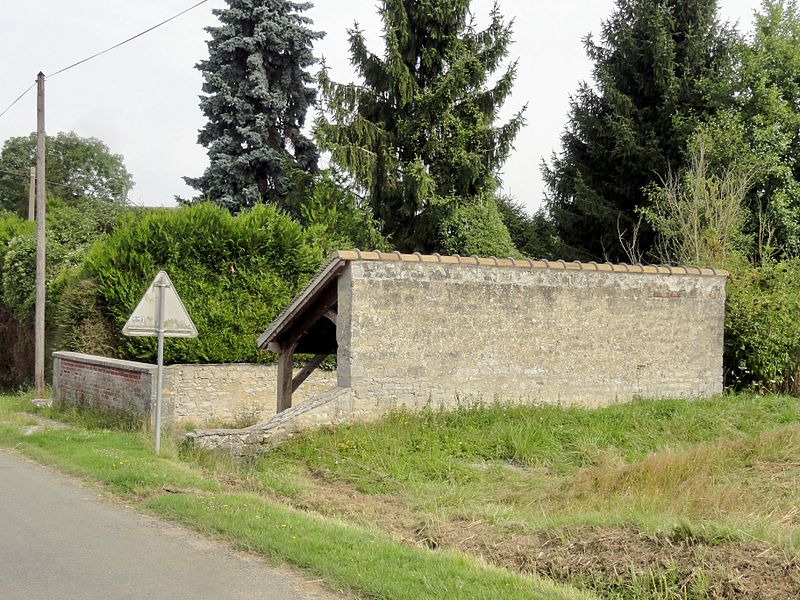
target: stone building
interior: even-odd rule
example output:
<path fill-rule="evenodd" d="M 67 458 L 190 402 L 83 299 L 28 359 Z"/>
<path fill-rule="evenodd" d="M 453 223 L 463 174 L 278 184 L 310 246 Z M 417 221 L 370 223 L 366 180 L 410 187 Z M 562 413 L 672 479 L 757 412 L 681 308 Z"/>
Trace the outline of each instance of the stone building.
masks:
<path fill-rule="evenodd" d="M 559 403 L 596 407 L 640 397 L 694 397 L 721 393 L 725 284 L 727 272 L 691 267 L 660 267 L 371 252 L 338 251 L 257 341 L 262 348 L 279 354 L 277 415 L 271 421 L 243 430 L 204 430 L 189 435 L 199 446 L 226 446 L 237 452 L 253 445 L 271 444 L 310 426 L 375 419 L 395 408 L 445 408 L 494 402 L 514 404 Z M 293 406 L 293 393 L 327 354 L 337 356 L 336 388 Z M 295 353 L 311 354 L 314 358 L 296 374 L 292 368 Z"/>

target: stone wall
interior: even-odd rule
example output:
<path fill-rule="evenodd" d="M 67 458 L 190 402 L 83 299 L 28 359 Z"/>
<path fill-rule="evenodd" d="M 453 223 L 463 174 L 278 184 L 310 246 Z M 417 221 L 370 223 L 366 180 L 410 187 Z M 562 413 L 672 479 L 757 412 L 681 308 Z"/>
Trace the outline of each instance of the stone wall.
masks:
<path fill-rule="evenodd" d="M 204 426 L 225 424 L 234 425 L 268 419 L 275 415 L 277 369 L 275 365 L 237 364 L 213 365 L 170 365 L 165 367 L 162 400 L 162 419 L 166 426 Z M 69 352 L 54 352 L 53 398 L 55 403 L 102 408 L 131 413 L 143 420 L 150 420 L 155 402 L 156 365 L 127 361 Z M 294 402 L 299 403 L 336 385 L 336 374 L 328 371 L 316 370 L 294 394 Z"/>
<path fill-rule="evenodd" d="M 394 408 L 450 408 L 498 402 L 512 404 L 575 404 L 592 408 L 635 398 L 692 397 L 721 394 L 725 287 L 726 275 L 711 272 L 671 274 L 669 269 L 604 269 L 585 264 L 578 269 L 477 265 L 399 260 L 351 260 L 339 277 L 337 327 L 338 388 L 291 408 L 262 424 L 241 430 L 209 430 L 192 432 L 187 439 L 201 448 L 225 448 L 236 454 L 256 453 L 306 429 L 328 425 L 376 420 Z"/>
<path fill-rule="evenodd" d="M 339 385 L 350 387 L 357 399 L 373 403 L 377 412 L 401 406 L 417 409 L 425 406 L 446 407 L 482 402 L 578 404 L 593 407 L 640 397 L 693 397 L 721 393 L 725 276 L 501 267 L 367 260 L 351 261 L 339 281 Z"/>
<path fill-rule="evenodd" d="M 277 365 L 241 364 L 209 364 L 205 365 L 172 365 L 165 368 L 163 396 L 169 401 L 175 425 L 205 425 L 213 423 L 241 424 L 267 420 L 276 414 Z M 336 386 L 336 373 L 316 369 L 293 395 L 293 403 L 297 404 Z"/>

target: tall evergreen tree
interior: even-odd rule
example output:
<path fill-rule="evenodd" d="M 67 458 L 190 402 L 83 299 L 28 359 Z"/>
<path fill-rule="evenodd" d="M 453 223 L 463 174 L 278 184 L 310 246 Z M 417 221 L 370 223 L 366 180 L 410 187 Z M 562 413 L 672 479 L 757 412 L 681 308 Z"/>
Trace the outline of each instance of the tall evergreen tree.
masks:
<path fill-rule="evenodd" d="M 204 196 L 234 212 L 261 202 L 281 203 L 285 196 L 289 169 L 296 168 L 306 171 L 315 171 L 318 157 L 315 145 L 302 132 L 307 110 L 313 103 L 316 95 L 308 68 L 315 63 L 311 45 L 324 34 L 310 30 L 311 19 L 302 15 L 312 4 L 280 0 L 227 0 L 228 8 L 214 10 L 222 25 L 206 28 L 211 37 L 208 43 L 209 58 L 197 64 L 205 79 L 200 106 L 209 123 L 199 133 L 198 142 L 208 149 L 210 164 L 202 177 L 184 179 Z"/>
<path fill-rule="evenodd" d="M 571 102 L 569 122 L 562 136 L 562 149 L 543 169 L 547 187 L 547 205 L 569 257 L 627 259 L 618 234 L 632 230 L 638 219 L 635 207 L 647 204 L 644 188 L 682 166 L 688 138 L 697 126 L 730 102 L 730 78 L 736 35 L 717 20 L 717 0 L 617 0 L 615 13 L 603 24 L 599 44 L 589 36 L 585 40 L 587 54 L 594 63 L 594 86 L 582 82 Z M 648 231 L 640 231 L 641 250 L 646 252 L 653 239 Z"/>
<path fill-rule="evenodd" d="M 511 25 L 505 23 L 496 5 L 487 28 L 478 30 L 469 13 L 470 0 L 380 0 L 379 9 L 383 25 L 384 52 L 382 57 L 368 51 L 363 33 L 357 26 L 349 31 L 351 61 L 362 81 L 358 84 L 335 84 L 323 73 L 321 84 L 327 114 L 318 120 L 316 132 L 321 147 L 332 152 L 332 160 L 349 173 L 358 187 L 366 193 L 371 209 L 396 247 L 408 250 L 467 250 L 483 253 L 512 251 L 513 247 L 494 200 L 499 169 L 510 152 L 514 139 L 524 122 L 522 110 L 504 125 L 496 122 L 497 112 L 511 93 L 516 72 L 516 62 L 503 69 L 493 86 L 488 84 L 490 77 L 500 69 L 511 41 Z M 483 222 L 473 225 L 476 216 Z"/>

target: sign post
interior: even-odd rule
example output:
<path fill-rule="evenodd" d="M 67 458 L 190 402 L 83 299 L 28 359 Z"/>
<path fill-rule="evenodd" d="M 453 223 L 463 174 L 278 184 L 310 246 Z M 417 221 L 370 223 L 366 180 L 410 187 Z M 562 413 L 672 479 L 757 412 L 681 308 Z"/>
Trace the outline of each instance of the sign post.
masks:
<path fill-rule="evenodd" d="M 160 453 L 162 400 L 164 337 L 197 337 L 197 331 L 170 279 L 166 272 L 161 271 L 155 278 L 124 326 L 123 334 L 129 336 L 158 337 L 155 431 L 155 453 Z"/>

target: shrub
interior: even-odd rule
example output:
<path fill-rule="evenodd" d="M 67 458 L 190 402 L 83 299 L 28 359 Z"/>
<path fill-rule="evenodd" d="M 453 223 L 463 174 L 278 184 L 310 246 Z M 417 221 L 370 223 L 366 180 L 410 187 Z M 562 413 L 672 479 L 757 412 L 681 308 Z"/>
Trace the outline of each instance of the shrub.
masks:
<path fill-rule="evenodd" d="M 55 198 L 48 198 L 46 249 L 47 318 L 50 325 L 54 324 L 54 308 L 58 303 L 58 286 L 53 284 L 78 266 L 90 245 L 96 240 L 105 236 L 125 208 L 99 201 L 87 200 L 80 201 L 76 206 L 68 206 Z M 36 238 L 33 224 L 10 216 L 0 227 L 0 299 L 19 321 L 27 321 L 34 313 L 36 265 Z"/>
<path fill-rule="evenodd" d="M 318 237 L 325 253 L 338 249 L 357 248 L 368 250 L 378 249 L 384 251 L 390 250 L 389 242 L 380 234 L 380 225 L 373 217 L 367 203 L 348 188 L 346 180 L 333 169 L 326 169 L 312 176 L 302 171 L 295 171 L 292 175 L 292 184 L 285 202 L 285 209 L 305 227 L 319 229 Z"/>
<path fill-rule="evenodd" d="M 504 223 L 494 198 L 486 198 L 457 206 L 440 222 L 438 232 L 440 249 L 444 253 L 451 254 L 506 257 L 520 255 L 513 243 L 509 232 Z"/>
<path fill-rule="evenodd" d="M 733 269 L 727 287 L 725 334 L 725 363 L 727 384 L 738 387 L 755 387 L 768 390 L 799 392 L 798 369 L 800 365 L 800 258 L 776 263 L 768 263 L 758 267 L 747 266 Z"/>
<path fill-rule="evenodd" d="M 138 211 L 123 218 L 114 232 L 90 250 L 78 276 L 67 284 L 62 296 L 63 329 L 61 338 L 71 350 L 87 350 L 89 342 L 114 349 L 118 357 L 154 361 L 156 353 L 156 340 L 152 338 L 128 338 L 121 335 L 121 328 L 159 269 L 168 272 L 198 330 L 198 339 L 171 339 L 165 346 L 165 361 L 192 363 L 225 362 L 260 362 L 272 360 L 272 356 L 257 349 L 255 339 L 317 269 L 323 258 L 318 229 L 306 231 L 282 211 L 272 206 L 261 205 L 234 218 L 224 209 L 207 202 L 182 208 Z M 105 326 L 112 328 L 107 337 L 97 333 Z"/>

